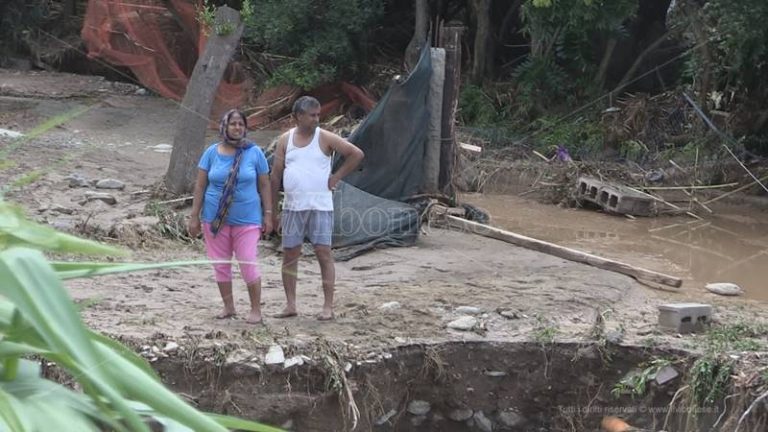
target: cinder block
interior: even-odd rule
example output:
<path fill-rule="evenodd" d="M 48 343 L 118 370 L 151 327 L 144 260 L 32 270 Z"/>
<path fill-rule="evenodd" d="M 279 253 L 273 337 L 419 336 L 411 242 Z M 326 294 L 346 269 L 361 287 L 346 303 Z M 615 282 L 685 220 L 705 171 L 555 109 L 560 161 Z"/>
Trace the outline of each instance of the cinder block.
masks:
<path fill-rule="evenodd" d="M 659 305 L 659 326 L 664 329 L 674 331 L 678 333 L 688 333 L 700 331 L 706 327 L 711 322 L 712 316 L 712 305 L 693 303 L 674 303 L 674 304 Z"/>
<path fill-rule="evenodd" d="M 599 190 L 605 185 L 601 181 L 591 177 L 580 177 L 578 180 L 577 191 L 577 195 L 578 199 L 592 202 L 598 204 L 598 196 Z"/>
<path fill-rule="evenodd" d="M 606 185 L 599 189 L 598 203 L 607 211 L 622 214 L 627 214 L 639 216 L 647 216 L 651 214 L 653 203 L 652 199 L 644 195 L 627 188 L 616 185 Z"/>

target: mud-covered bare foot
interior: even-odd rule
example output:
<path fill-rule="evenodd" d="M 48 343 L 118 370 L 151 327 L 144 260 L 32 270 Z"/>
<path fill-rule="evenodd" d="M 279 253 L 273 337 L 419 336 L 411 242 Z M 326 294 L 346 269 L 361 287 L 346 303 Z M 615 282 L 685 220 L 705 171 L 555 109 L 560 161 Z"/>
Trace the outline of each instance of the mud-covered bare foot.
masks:
<path fill-rule="evenodd" d="M 324 308 L 322 312 L 316 316 L 319 321 L 329 321 L 334 319 L 335 317 L 332 309 L 328 308 Z"/>
<path fill-rule="evenodd" d="M 222 312 L 215 316 L 216 319 L 226 319 L 231 318 L 236 316 L 236 312 L 234 310 L 224 309 Z"/>
<path fill-rule="evenodd" d="M 297 311 L 294 309 L 286 308 L 281 312 L 274 315 L 272 315 L 276 318 L 288 318 L 297 316 Z"/>
<path fill-rule="evenodd" d="M 252 324 L 259 324 L 263 323 L 261 313 L 251 312 L 246 320 L 247 323 Z"/>

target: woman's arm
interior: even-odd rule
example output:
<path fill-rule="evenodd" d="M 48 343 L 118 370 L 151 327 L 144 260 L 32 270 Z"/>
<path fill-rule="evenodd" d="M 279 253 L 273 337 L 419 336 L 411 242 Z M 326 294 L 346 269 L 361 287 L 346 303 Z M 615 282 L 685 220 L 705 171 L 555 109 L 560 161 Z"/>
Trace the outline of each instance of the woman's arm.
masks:
<path fill-rule="evenodd" d="M 202 169 L 198 169 L 198 171 L 193 194 L 193 201 L 191 214 L 188 223 L 188 229 L 189 235 L 193 238 L 197 238 L 201 232 L 201 227 L 200 214 L 203 206 L 204 194 L 208 181 L 208 172 Z"/>

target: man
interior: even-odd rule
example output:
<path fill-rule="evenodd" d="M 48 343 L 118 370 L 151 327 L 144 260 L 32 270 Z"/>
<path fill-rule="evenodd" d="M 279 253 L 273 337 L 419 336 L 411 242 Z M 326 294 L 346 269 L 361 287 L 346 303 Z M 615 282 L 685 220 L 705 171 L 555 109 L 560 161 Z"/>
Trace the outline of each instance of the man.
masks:
<path fill-rule="evenodd" d="M 355 169 L 364 157 L 363 151 L 337 135 L 319 128 L 320 103 L 313 97 L 303 96 L 294 103 L 292 112 L 297 126 L 281 136 L 275 151 L 271 182 L 275 204 L 282 184 L 285 194 L 281 219 L 283 256 L 282 278 L 287 300 L 286 308 L 275 317 L 282 318 L 297 316 L 296 291 L 298 264 L 305 236 L 312 243 L 320 266 L 324 299 L 322 312 L 318 316 L 319 321 L 334 319 L 333 308 L 335 269 L 331 248 L 333 225 L 333 200 L 332 193 L 341 179 Z M 334 151 L 342 155 L 345 161 L 336 173 L 331 174 L 332 156 Z M 279 221 L 275 213 L 275 225 Z"/>

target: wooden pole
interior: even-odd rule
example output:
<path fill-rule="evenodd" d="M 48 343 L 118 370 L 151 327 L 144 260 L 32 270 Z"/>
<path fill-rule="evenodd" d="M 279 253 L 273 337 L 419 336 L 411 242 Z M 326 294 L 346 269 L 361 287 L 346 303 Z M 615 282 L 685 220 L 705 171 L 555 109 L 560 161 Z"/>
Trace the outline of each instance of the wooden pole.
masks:
<path fill-rule="evenodd" d="M 480 235 L 514 244 L 521 247 L 556 256 L 561 258 L 594 266 L 599 268 L 624 274 L 639 280 L 646 280 L 677 288 L 682 285 L 682 280 L 678 278 L 594 255 L 525 236 L 475 222 L 449 215 L 445 217 L 449 225 Z"/>
<path fill-rule="evenodd" d="M 758 181 L 753 181 L 745 185 L 734 190 L 728 192 L 717 197 L 704 202 L 704 205 L 716 202 L 726 197 L 742 191 L 751 187 L 756 184 L 760 182 L 768 180 L 768 176 L 764 176 Z"/>
<path fill-rule="evenodd" d="M 445 69 L 443 103 L 441 126 L 440 172 L 438 181 L 441 192 L 451 197 L 454 193 L 452 181 L 456 155 L 455 122 L 455 116 L 457 108 L 461 73 L 461 38 L 464 28 L 459 26 L 449 26 L 444 28 L 441 37 L 441 45 L 445 50 Z"/>

